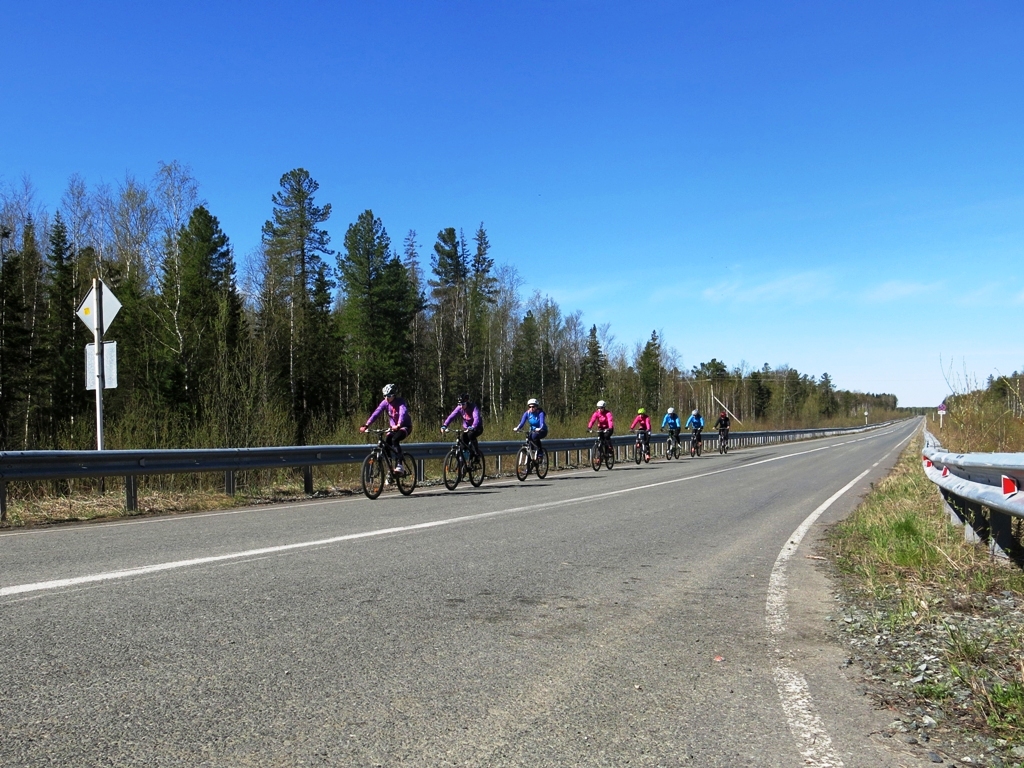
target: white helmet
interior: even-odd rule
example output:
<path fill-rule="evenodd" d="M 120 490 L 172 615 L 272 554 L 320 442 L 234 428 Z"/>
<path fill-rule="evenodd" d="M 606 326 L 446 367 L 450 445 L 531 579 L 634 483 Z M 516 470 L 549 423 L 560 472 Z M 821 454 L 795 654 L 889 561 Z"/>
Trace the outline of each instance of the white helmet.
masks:
<path fill-rule="evenodd" d="M 599 400 L 596 405 L 597 408 L 605 408 L 607 403 L 603 400 Z"/>
<path fill-rule="evenodd" d="M 696 409 L 695 409 L 692 411 L 692 415 L 695 416 L 699 415 L 699 411 Z"/>
<path fill-rule="evenodd" d="M 538 399 L 534 398 L 530 398 L 527 402 L 527 406 L 534 406 L 539 405 Z"/>
<path fill-rule="evenodd" d="M 667 409 L 667 413 L 670 414 L 670 415 L 675 413 L 675 411 L 674 407 L 670 407 Z"/>
<path fill-rule="evenodd" d="M 390 383 L 385 385 L 382 390 L 384 397 L 395 395 L 397 391 L 397 387 L 394 383 Z"/>

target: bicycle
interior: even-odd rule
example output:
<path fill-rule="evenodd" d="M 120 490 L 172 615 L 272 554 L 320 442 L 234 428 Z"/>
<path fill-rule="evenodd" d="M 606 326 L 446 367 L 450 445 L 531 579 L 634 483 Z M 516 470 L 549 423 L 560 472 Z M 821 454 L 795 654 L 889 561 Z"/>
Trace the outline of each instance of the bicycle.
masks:
<path fill-rule="evenodd" d="M 615 463 L 615 454 L 606 430 L 598 429 L 598 437 L 591 451 L 592 468 L 596 471 L 599 471 L 602 461 L 609 470 L 612 469 Z"/>
<path fill-rule="evenodd" d="M 702 452 L 703 443 L 700 429 L 694 429 L 690 443 L 690 453 L 691 457 L 700 456 Z"/>
<path fill-rule="evenodd" d="M 415 471 L 398 474 L 394 471 L 395 462 L 394 449 L 385 441 L 385 437 L 391 431 L 384 429 L 374 429 L 379 438 L 377 444 L 362 462 L 361 477 L 363 491 L 368 498 L 372 500 L 378 498 L 386 484 L 395 483 L 401 494 L 407 496 L 412 493 L 416 485 Z"/>
<path fill-rule="evenodd" d="M 649 450 L 646 445 L 644 439 L 646 431 L 641 429 L 636 431 L 636 441 L 634 451 L 634 459 L 636 464 L 639 465 L 642 461 L 649 463 L 650 457 Z"/>
<path fill-rule="evenodd" d="M 728 436 L 729 432 L 728 429 L 719 429 L 718 434 L 718 445 L 720 454 L 728 454 Z"/>
<path fill-rule="evenodd" d="M 485 473 L 485 462 L 483 456 L 473 453 L 471 448 L 464 439 L 465 431 L 459 428 L 455 442 L 445 458 L 443 466 L 443 479 L 445 487 L 450 491 L 454 491 L 464 476 L 468 478 L 473 487 L 479 487 L 483 481 Z M 446 433 L 451 430 L 442 427 L 442 432 Z"/>
<path fill-rule="evenodd" d="M 539 479 L 544 479 L 548 472 L 548 458 L 546 450 L 542 448 L 538 449 L 537 445 L 531 438 L 532 432 L 527 434 L 523 445 L 518 452 L 515 471 L 518 481 L 525 481 L 531 470 L 535 471 Z"/>
<path fill-rule="evenodd" d="M 668 435 L 666 446 L 666 460 L 677 459 L 680 457 L 681 449 L 678 434 L 670 431 Z"/>

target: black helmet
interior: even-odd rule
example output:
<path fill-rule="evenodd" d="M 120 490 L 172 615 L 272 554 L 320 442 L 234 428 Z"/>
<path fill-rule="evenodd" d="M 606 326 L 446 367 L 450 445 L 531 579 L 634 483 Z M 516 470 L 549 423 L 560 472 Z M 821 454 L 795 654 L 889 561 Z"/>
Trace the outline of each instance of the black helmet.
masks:
<path fill-rule="evenodd" d="M 458 404 L 467 404 L 471 402 L 471 397 L 469 393 L 461 393 L 458 398 Z"/>

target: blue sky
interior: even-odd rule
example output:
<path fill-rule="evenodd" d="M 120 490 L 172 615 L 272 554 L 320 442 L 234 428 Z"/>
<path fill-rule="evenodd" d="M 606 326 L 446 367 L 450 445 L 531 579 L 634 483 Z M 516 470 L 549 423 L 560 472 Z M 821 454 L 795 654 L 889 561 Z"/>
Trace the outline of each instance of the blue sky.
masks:
<path fill-rule="evenodd" d="M 317 201 L 334 207 L 328 228 L 338 249 L 347 226 L 367 207 L 380 217 L 397 247 L 412 228 L 426 253 L 442 227 L 487 228 L 496 261 L 516 266 L 525 281 L 589 323 L 609 323 L 617 341 L 631 347 L 657 330 L 687 368 L 716 356 L 730 365 L 788 364 L 807 374 L 829 373 L 840 388 L 896 393 L 902 405 L 936 405 L 954 384 L 1024 369 L 1024 274 L 1024 2 L 697 3 L 525 2 L 178 2 L 169 4 L 41 1 L 7 4 L 0 44 L 0 184 L 32 179 L 39 201 L 54 210 L 72 173 L 92 184 L 153 175 L 160 161 L 188 164 L 242 260 L 256 246 L 282 173 L 304 166 L 321 185 Z"/>

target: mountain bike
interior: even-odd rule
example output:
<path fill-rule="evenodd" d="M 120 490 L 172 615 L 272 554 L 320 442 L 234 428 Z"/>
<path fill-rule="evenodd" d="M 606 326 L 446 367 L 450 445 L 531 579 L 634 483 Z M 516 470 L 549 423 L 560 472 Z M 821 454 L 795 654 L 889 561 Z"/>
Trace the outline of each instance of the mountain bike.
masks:
<path fill-rule="evenodd" d="M 408 495 L 412 493 L 416 485 L 415 471 L 407 471 L 402 474 L 396 474 L 394 468 L 397 461 L 392 446 L 387 443 L 385 439 L 390 430 L 382 429 L 375 429 L 378 439 L 377 445 L 372 449 L 363 462 L 361 472 L 361 480 L 364 493 L 371 500 L 379 497 L 386 484 L 394 483 L 402 495 Z"/>
<path fill-rule="evenodd" d="M 464 437 L 466 431 L 459 428 L 455 442 L 445 458 L 443 466 L 443 479 L 445 487 L 450 491 L 454 491 L 464 476 L 468 478 L 473 487 L 479 487 L 484 479 L 485 469 L 485 462 L 483 456 L 474 454 Z M 442 428 L 442 432 L 448 432 L 448 428 Z"/>
<path fill-rule="evenodd" d="M 539 449 L 528 433 L 523 445 L 518 452 L 515 471 L 517 479 L 524 482 L 531 470 L 535 471 L 539 479 L 544 479 L 548 472 L 548 458 L 546 450 L 542 448 Z"/>
<path fill-rule="evenodd" d="M 718 445 L 720 454 L 728 454 L 728 442 L 729 430 L 724 428 L 718 430 Z"/>
<path fill-rule="evenodd" d="M 591 460 L 594 471 L 599 471 L 602 461 L 609 470 L 612 469 L 615 463 L 615 453 L 606 429 L 598 429 L 598 437 L 591 451 Z"/>
<path fill-rule="evenodd" d="M 642 461 L 649 463 L 650 457 L 649 452 L 644 439 L 646 432 L 642 430 L 636 430 L 636 441 L 634 451 L 634 459 L 636 464 L 639 465 Z"/>
<path fill-rule="evenodd" d="M 691 437 L 690 446 L 690 451 L 691 457 L 700 456 L 702 452 L 703 443 L 700 429 L 694 429 Z"/>
<path fill-rule="evenodd" d="M 670 431 L 666 445 L 666 460 L 679 459 L 681 451 L 680 446 L 680 442 L 677 433 Z"/>

